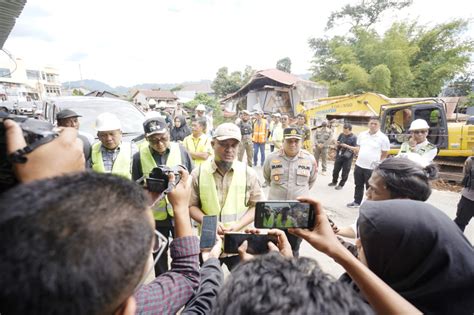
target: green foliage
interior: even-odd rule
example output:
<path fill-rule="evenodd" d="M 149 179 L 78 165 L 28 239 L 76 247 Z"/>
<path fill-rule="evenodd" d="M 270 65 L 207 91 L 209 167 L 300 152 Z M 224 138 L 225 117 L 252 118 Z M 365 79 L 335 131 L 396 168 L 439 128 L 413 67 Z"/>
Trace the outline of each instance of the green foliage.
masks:
<path fill-rule="evenodd" d="M 344 81 L 345 87 L 345 92 L 352 91 L 366 91 L 369 87 L 369 76 L 367 72 L 361 66 L 354 64 L 346 64 L 341 67 L 344 72 L 346 77 L 345 83 Z"/>
<path fill-rule="evenodd" d="M 183 85 L 178 85 L 170 89 L 171 93 L 172 92 L 180 91 L 183 87 Z"/>
<path fill-rule="evenodd" d="M 467 22 L 462 20 L 457 20 L 437 25 L 431 28 L 419 26 L 415 23 L 394 23 L 382 36 L 373 30 L 355 27 L 348 36 L 336 36 L 332 38 L 314 38 L 309 40 L 309 46 L 314 51 L 312 81 L 325 81 L 330 83 L 329 94 L 334 95 L 353 93 L 362 90 L 371 90 L 385 94 L 392 97 L 428 97 L 438 95 L 445 83 L 451 80 L 458 74 L 466 71 L 469 64 L 469 56 L 474 50 L 474 43 L 469 40 L 464 40 L 460 37 L 467 27 Z"/>
<path fill-rule="evenodd" d="M 221 67 L 218 71 L 214 80 L 211 86 L 214 91 L 219 98 L 225 97 L 227 95 L 237 91 L 241 87 L 248 82 L 255 72 L 250 66 L 246 66 L 243 74 L 239 71 L 235 71 L 229 74 L 227 67 Z"/>
<path fill-rule="evenodd" d="M 73 89 L 72 94 L 74 96 L 83 96 L 84 94 L 81 90 L 77 89 Z"/>
<path fill-rule="evenodd" d="M 276 68 L 279 70 L 289 73 L 291 73 L 291 60 L 288 56 L 277 61 Z"/>
<path fill-rule="evenodd" d="M 376 23 L 384 12 L 388 10 L 397 9 L 399 10 L 412 4 L 412 0 L 365 0 L 360 3 L 355 5 L 346 5 L 339 11 L 332 12 L 328 19 L 326 29 L 332 29 L 337 21 L 349 22 L 352 26 L 352 28 L 356 28 L 360 27 L 367 28 Z"/>
<path fill-rule="evenodd" d="M 391 87 L 391 73 L 389 68 L 385 64 L 381 64 L 372 68 L 370 72 L 369 81 L 370 89 L 375 92 L 387 95 L 390 93 Z"/>
<path fill-rule="evenodd" d="M 204 93 L 198 93 L 192 101 L 186 103 L 186 107 L 193 109 L 198 105 L 201 104 L 205 105 L 213 110 L 214 125 L 216 126 L 223 122 L 223 114 L 222 109 L 217 99 Z"/>
<path fill-rule="evenodd" d="M 467 97 L 467 103 L 466 101 L 465 106 L 470 107 L 474 107 L 474 92 L 470 92 Z"/>

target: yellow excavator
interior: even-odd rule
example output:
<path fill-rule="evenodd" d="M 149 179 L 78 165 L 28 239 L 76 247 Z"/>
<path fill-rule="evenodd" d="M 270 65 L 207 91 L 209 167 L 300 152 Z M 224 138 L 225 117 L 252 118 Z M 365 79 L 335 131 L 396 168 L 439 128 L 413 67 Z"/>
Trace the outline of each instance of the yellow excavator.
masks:
<path fill-rule="evenodd" d="M 391 144 L 390 154 L 397 154 L 402 142 L 407 140 L 409 136 L 408 127 L 414 119 L 424 119 L 430 126 L 428 140 L 437 146 L 439 151 L 435 162 L 439 165 L 442 178 L 448 180 L 459 181 L 462 176 L 462 167 L 467 157 L 474 155 L 474 125 L 467 123 L 468 116 L 455 113 L 455 105 L 448 108 L 446 103 L 441 99 L 410 99 L 404 102 L 399 99 L 391 99 L 383 95 L 374 93 L 365 93 L 357 95 L 345 95 L 309 101 L 304 103 L 304 107 L 309 108 L 303 111 L 309 121 L 314 127 L 322 119 L 342 119 L 349 122 L 358 127 L 353 129 L 356 134 L 360 131 L 366 129 L 366 123 L 369 117 L 378 116 L 381 122 L 381 130 L 389 137 Z"/>

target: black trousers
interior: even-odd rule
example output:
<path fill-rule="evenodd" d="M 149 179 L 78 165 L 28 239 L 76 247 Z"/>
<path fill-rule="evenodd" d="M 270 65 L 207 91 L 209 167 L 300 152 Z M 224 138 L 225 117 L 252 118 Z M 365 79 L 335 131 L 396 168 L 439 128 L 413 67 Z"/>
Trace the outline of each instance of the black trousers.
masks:
<path fill-rule="evenodd" d="M 334 165 L 332 183 L 336 184 L 341 170 L 342 168 L 342 173 L 340 183 L 339 181 L 339 186 L 343 187 L 345 184 L 348 178 L 352 164 L 352 158 L 348 159 L 341 157 L 336 158 Z"/>
<path fill-rule="evenodd" d="M 302 240 L 298 237 L 292 234 L 291 234 L 286 230 L 284 230 L 285 233 L 292 248 L 294 258 L 295 257 L 299 257 L 299 251 Z"/>
<path fill-rule="evenodd" d="M 355 165 L 354 175 L 355 187 L 354 198 L 354 202 L 360 204 L 362 201 L 364 193 L 364 186 L 365 184 L 365 189 L 368 189 L 368 181 L 371 176 L 372 172 L 372 170 L 359 167 L 360 166 Z"/>
<path fill-rule="evenodd" d="M 457 209 L 456 217 L 454 221 L 459 227 L 463 232 L 471 219 L 474 215 L 474 201 L 462 196 L 458 204 Z"/>
<path fill-rule="evenodd" d="M 163 252 L 158 261 L 155 265 L 155 277 L 169 270 L 168 261 L 168 252 L 170 240 L 166 246 Z M 167 239 L 174 238 L 174 229 L 170 219 L 163 221 L 155 221 L 155 226 L 157 231 L 164 235 Z M 156 254 L 153 254 L 153 257 L 156 258 Z"/>

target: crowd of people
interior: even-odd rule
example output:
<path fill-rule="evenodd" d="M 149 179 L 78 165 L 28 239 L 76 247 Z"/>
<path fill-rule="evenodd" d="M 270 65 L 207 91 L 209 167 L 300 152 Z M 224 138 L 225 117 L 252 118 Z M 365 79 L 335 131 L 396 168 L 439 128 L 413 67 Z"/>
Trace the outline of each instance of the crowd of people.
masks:
<path fill-rule="evenodd" d="M 109 113 L 101 114 L 96 120 L 97 142 L 93 143 L 79 132 L 80 115 L 67 109 L 57 113 L 58 137 L 25 154 L 23 163 L 13 163 L 14 172 L 20 184 L 0 194 L 0 314 L 208 314 L 472 314 L 474 310 L 474 249 L 462 232 L 473 215 L 474 171 L 473 157 L 466 162 L 464 188 L 455 221 L 426 202 L 431 193 L 430 180 L 436 177 L 437 169 L 432 163 L 437 148 L 427 141 L 429 126 L 421 120 L 414 120 L 409 129 L 411 138 L 402 145 L 397 157 L 387 157 L 390 144 L 377 119 L 370 119 L 367 131 L 354 136 L 351 124 L 345 123 L 341 134 L 336 137 L 333 122 L 323 121 L 313 134 L 303 115 L 273 114 L 267 119 L 260 110 L 253 113 L 243 110 L 235 123 L 227 122 L 214 127 L 203 105 L 198 105 L 193 116 L 180 108 L 169 116 L 148 114 L 143 124 L 144 138 L 137 142 L 124 141 L 119 118 Z M 319 171 L 326 173 L 328 150 L 333 144 L 337 150 L 330 185 L 341 191 L 347 180 L 354 160 L 355 199 L 346 206 L 359 209 L 358 219 L 346 228 L 330 222 L 321 203 L 310 193 Z M 283 226 L 284 229 L 253 229 L 256 203 L 265 200 L 297 200 L 310 204 L 315 211 L 315 226 L 308 229 L 294 227 L 298 214 L 289 207 L 279 209 L 270 226 Z M 222 238 L 229 232 L 274 235 L 278 244 L 268 243 L 270 253 L 262 255 L 248 254 L 248 241 L 243 241 L 236 254 L 223 253 Z M 338 280 L 323 272 L 314 259 L 298 256 L 302 239 L 331 258 L 346 271 Z M 21 128 L 12 120 L 4 120 L 8 155 L 22 150 L 26 145 Z M 199 247 L 200 226 L 207 215 L 217 216 L 216 243 L 211 249 Z M 149 181 L 155 169 L 163 164 L 169 168 L 167 194 L 151 191 Z M 224 278 L 223 263 L 231 273 Z M 266 144 L 271 152 L 266 155 Z"/>

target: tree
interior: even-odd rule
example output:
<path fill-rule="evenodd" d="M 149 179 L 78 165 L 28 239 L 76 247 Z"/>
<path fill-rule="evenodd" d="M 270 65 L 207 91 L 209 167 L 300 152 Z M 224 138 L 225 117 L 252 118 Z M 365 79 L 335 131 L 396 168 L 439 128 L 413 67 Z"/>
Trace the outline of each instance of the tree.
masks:
<path fill-rule="evenodd" d="M 214 80 L 211 86 L 214 91 L 218 97 L 223 97 L 238 90 L 242 85 L 242 80 L 240 72 L 236 71 L 229 75 L 227 67 L 221 67 L 218 71 Z"/>
<path fill-rule="evenodd" d="M 367 29 L 378 21 L 381 16 L 386 10 L 397 9 L 399 10 L 412 4 L 412 0 L 364 0 L 360 3 L 355 5 L 346 5 L 340 10 L 331 13 L 328 19 L 326 27 L 327 31 L 335 26 L 336 21 L 347 20 L 352 25 L 352 29 L 359 28 L 363 28 Z"/>
<path fill-rule="evenodd" d="M 223 122 L 223 116 L 222 109 L 217 99 L 204 93 L 198 93 L 193 100 L 187 103 L 186 102 L 186 107 L 194 109 L 197 105 L 202 104 L 212 109 L 213 111 L 214 125 L 216 126 Z"/>
<path fill-rule="evenodd" d="M 73 89 L 72 94 L 74 96 L 82 96 L 85 94 L 79 89 Z"/>
<path fill-rule="evenodd" d="M 390 93 L 391 87 L 391 73 L 389 68 L 384 64 L 380 64 L 371 69 L 369 79 L 369 84 L 372 91 L 387 95 L 391 94 Z"/>
<path fill-rule="evenodd" d="M 289 73 L 291 73 L 291 60 L 288 56 L 277 61 L 276 68 L 279 70 Z"/>
<path fill-rule="evenodd" d="M 256 72 L 251 66 L 247 65 L 244 70 L 244 72 L 242 76 L 242 84 L 244 84 L 248 83 L 253 76 Z"/>
<path fill-rule="evenodd" d="M 437 25 L 431 28 L 419 26 L 414 22 L 395 23 L 382 35 L 371 29 L 355 28 L 347 36 L 335 36 L 331 38 L 314 38 L 309 40 L 309 45 L 314 51 L 312 80 L 317 82 L 322 81 L 328 82 L 330 86 L 329 91 L 330 95 L 336 95 L 355 92 L 366 86 L 370 89 L 394 97 L 424 97 L 437 96 L 446 82 L 450 81 L 460 73 L 465 73 L 469 63 L 470 54 L 474 51 L 474 42 L 462 39 L 461 35 L 467 28 L 467 22 L 462 20 L 455 20 L 450 22 Z M 367 85 L 365 81 L 366 73 L 368 77 Z"/>

